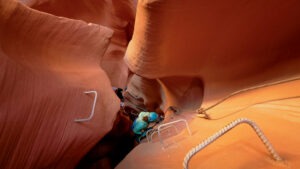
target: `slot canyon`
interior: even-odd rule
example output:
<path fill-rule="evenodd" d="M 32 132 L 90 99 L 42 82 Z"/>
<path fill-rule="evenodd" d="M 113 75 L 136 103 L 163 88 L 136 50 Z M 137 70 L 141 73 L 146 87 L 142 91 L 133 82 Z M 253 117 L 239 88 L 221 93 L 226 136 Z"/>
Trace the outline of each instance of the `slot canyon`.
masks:
<path fill-rule="evenodd" d="M 195 0 L 4 0 L 0 1 L 0 169 L 163 169 L 200 168 L 213 169 L 217 168 L 232 169 L 296 169 L 300 167 L 300 121 L 300 1 L 294 0 L 285 1 L 241 0 L 216 1 Z M 160 119 L 150 128 L 143 130 L 143 137 L 138 137 L 133 127 L 141 112 L 155 112 Z M 192 149 L 201 147 L 201 151 Z"/>

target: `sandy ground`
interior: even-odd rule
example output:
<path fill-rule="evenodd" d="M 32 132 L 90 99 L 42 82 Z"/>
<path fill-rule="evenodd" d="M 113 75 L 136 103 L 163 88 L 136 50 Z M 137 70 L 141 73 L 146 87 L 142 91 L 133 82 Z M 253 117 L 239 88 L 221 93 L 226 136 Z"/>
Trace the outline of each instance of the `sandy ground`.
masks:
<path fill-rule="evenodd" d="M 152 143 L 143 143 L 136 147 L 116 168 L 119 169 L 142 169 L 152 169 L 156 168 L 167 169 L 176 169 L 182 168 L 183 159 L 189 150 L 199 144 L 205 139 L 236 119 L 244 117 L 252 120 L 257 123 L 272 144 L 275 149 L 284 160 L 283 162 L 278 162 L 274 161 L 269 153 L 250 126 L 243 124 L 238 126 L 198 153 L 190 159 L 189 168 L 193 169 L 199 168 L 204 169 L 223 168 L 232 169 L 248 169 L 259 168 L 263 169 L 270 168 L 300 168 L 300 138 L 299 134 L 300 124 L 300 80 L 264 88 L 258 89 L 237 95 L 208 111 L 211 116 L 212 120 L 209 120 L 197 117 L 195 112 L 185 112 L 175 117 L 172 120 L 183 118 L 188 120 L 190 128 L 193 136 L 189 136 L 187 130 L 183 129 L 179 134 L 171 133 L 169 137 L 167 131 L 164 137 L 164 146 L 159 142 L 158 138 L 154 136 Z M 213 102 L 209 103 L 204 103 L 204 107 L 210 106 Z"/>

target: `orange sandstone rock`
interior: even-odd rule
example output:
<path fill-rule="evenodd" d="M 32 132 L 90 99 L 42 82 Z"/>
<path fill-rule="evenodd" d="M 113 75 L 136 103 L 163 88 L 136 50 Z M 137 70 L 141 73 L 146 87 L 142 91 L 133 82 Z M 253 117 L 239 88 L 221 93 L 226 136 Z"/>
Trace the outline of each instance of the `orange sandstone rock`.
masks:
<path fill-rule="evenodd" d="M 102 56 L 99 62 L 98 62 L 107 74 L 113 86 L 123 88 L 126 86 L 128 75 L 128 68 L 123 59 L 125 54 L 126 49 L 129 41 L 132 35 L 135 15 L 135 6 L 132 0 L 127 0 L 123 1 L 115 0 L 104 1 L 100 0 L 84 0 L 86 1 L 78 0 L 44 0 L 40 1 L 39 0 L 35 1 L 31 1 L 27 2 L 30 7 L 37 10 L 64 17 L 80 20 L 106 26 L 112 29 L 114 32 L 107 50 L 103 58 Z"/>
<path fill-rule="evenodd" d="M 132 89 L 134 93 L 139 93 L 143 96 L 145 90 L 161 93 L 161 97 L 166 99 L 161 105 L 165 108 L 171 104 L 185 107 L 179 103 L 184 98 L 187 102 L 200 106 L 203 100 L 213 100 L 240 89 L 252 86 L 295 76 L 300 74 L 299 68 L 300 64 L 300 40 L 299 35 L 300 24 L 295 21 L 300 19 L 300 3 L 296 1 L 277 2 L 253 1 L 241 2 L 236 0 L 224 1 L 194 1 L 190 0 L 184 1 L 143 0 L 138 3 L 133 37 L 128 46 L 125 59 L 131 71 L 143 78 L 157 80 L 160 84 L 162 90 L 158 91 L 156 86 L 148 89 L 143 88 L 149 84 L 140 84 L 140 80 L 132 80 L 129 86 L 140 86 Z M 193 97 L 183 97 L 187 93 L 195 93 Z M 152 98 L 145 97 L 144 96 L 144 101 Z"/>
<path fill-rule="evenodd" d="M 0 108 L 0 168 L 74 168 L 79 161 L 87 152 L 93 146 L 112 128 L 116 114 L 119 109 L 119 100 L 111 89 L 111 85 L 106 74 L 98 64 L 105 53 L 113 33 L 111 29 L 99 25 L 91 24 L 81 21 L 59 17 L 33 10 L 16 1 L 0 0 L 0 7 Z M 89 122 L 77 123 L 75 119 L 88 117 L 91 111 L 94 96 L 82 92 L 91 90 L 98 91 L 98 99 L 96 103 L 94 116 Z"/>

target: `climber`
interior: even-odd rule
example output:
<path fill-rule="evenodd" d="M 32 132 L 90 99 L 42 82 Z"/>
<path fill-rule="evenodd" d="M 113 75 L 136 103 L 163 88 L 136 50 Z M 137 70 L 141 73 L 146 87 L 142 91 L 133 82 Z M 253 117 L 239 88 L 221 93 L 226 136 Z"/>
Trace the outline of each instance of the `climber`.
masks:
<path fill-rule="evenodd" d="M 140 140 L 146 136 L 146 132 L 151 129 L 157 124 L 154 123 L 158 123 L 163 119 L 161 115 L 160 117 L 156 112 L 141 112 L 138 117 L 134 120 L 132 127 L 132 129 L 134 133 L 136 136 L 137 141 L 140 142 Z M 155 124 L 149 127 L 150 122 Z"/>

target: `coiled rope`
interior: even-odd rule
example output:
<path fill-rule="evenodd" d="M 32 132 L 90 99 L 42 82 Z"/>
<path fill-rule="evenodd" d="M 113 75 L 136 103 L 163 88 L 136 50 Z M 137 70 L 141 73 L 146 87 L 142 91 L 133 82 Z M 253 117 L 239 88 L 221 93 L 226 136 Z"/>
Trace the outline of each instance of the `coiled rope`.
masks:
<path fill-rule="evenodd" d="M 274 149 L 270 142 L 268 140 L 263 133 L 256 123 L 246 118 L 241 118 L 232 122 L 223 128 L 213 135 L 202 142 L 197 146 L 191 149 L 186 155 L 183 162 L 183 167 L 184 169 L 188 169 L 188 164 L 190 160 L 190 158 L 196 154 L 198 152 L 203 149 L 208 145 L 210 144 L 223 135 L 233 128 L 242 123 L 245 123 L 250 125 L 254 130 L 266 147 L 271 154 L 275 161 L 282 161 L 282 159 L 277 153 Z"/>

